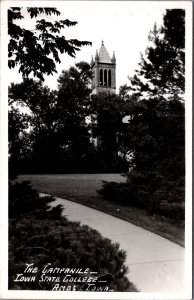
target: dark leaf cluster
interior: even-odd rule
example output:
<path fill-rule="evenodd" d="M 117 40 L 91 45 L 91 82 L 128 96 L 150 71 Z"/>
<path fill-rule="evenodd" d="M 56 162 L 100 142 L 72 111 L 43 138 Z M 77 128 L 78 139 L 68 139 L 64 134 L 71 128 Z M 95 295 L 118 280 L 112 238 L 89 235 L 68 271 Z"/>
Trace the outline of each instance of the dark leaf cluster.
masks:
<path fill-rule="evenodd" d="M 9 68 L 13 68 L 19 65 L 19 70 L 22 74 L 23 78 L 27 78 L 31 75 L 38 78 L 44 82 L 44 75 L 51 75 L 56 72 L 56 63 L 61 63 L 60 54 L 66 53 L 72 57 L 75 57 L 77 51 L 83 46 L 92 44 L 87 41 L 80 41 L 76 39 L 66 39 L 64 35 L 61 34 L 61 31 L 70 26 L 75 26 L 78 22 L 67 20 L 69 19 L 49 22 L 44 19 L 36 20 L 35 30 L 28 30 L 17 25 L 17 21 L 23 18 L 23 9 L 19 7 L 16 8 L 10 8 L 8 11 L 8 33 L 10 37 L 8 48 L 8 53 L 9 59 L 8 64 Z M 31 18 L 35 18 L 41 14 L 49 15 L 56 14 L 58 17 L 61 13 L 54 8 L 27 8 L 27 12 Z"/>

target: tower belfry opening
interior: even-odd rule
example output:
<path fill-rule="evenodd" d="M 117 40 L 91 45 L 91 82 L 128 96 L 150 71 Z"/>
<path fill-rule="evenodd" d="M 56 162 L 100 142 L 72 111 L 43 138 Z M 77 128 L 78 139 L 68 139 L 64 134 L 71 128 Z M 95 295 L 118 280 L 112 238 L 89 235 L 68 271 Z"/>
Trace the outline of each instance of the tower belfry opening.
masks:
<path fill-rule="evenodd" d="M 116 60 L 114 51 L 111 59 L 110 55 L 105 47 L 104 42 L 103 40 L 99 51 L 96 51 L 95 59 L 94 60 L 92 56 L 91 65 L 93 75 L 92 84 L 92 92 L 93 94 L 106 93 L 115 94 L 116 92 Z"/>

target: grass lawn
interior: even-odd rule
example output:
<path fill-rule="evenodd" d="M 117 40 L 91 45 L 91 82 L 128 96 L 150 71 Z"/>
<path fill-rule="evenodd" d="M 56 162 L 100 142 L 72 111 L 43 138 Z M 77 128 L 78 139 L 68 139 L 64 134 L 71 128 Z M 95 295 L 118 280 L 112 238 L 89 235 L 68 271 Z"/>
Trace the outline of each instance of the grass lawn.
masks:
<path fill-rule="evenodd" d="M 125 182 L 126 178 L 118 174 L 58 174 L 50 175 L 21 175 L 19 180 L 30 180 L 33 188 L 34 188 L 40 192 L 49 194 L 53 196 L 56 196 L 82 204 L 96 209 L 117 217 L 151 231 L 172 241 L 184 247 L 184 223 L 167 219 L 164 217 L 152 215 L 150 213 L 143 209 L 131 207 L 123 206 L 113 202 L 102 199 L 97 192 L 102 186 L 102 181 L 106 181 Z"/>

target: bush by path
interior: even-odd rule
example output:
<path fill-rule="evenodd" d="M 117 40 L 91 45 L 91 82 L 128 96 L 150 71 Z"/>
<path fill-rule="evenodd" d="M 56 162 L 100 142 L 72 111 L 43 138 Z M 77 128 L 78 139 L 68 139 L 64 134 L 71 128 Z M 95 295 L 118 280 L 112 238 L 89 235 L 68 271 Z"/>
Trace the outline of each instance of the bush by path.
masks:
<path fill-rule="evenodd" d="M 185 200 L 184 177 L 179 176 L 177 179 L 172 176 L 165 176 L 156 172 L 155 173 L 149 172 L 145 173 L 133 171 L 128 175 L 128 179 L 126 183 L 104 182 L 101 190 L 99 190 L 99 194 L 109 201 L 113 201 L 125 206 L 136 207 L 147 209 L 150 213 L 155 214 L 174 220 L 178 220 L 184 222 L 185 214 Z"/>

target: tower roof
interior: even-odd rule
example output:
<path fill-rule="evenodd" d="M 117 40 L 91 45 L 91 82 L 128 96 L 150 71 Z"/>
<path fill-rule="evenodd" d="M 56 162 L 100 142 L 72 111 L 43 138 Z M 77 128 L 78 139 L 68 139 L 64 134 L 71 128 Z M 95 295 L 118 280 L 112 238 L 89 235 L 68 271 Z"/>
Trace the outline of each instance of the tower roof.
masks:
<path fill-rule="evenodd" d="M 106 63 L 111 63 L 111 59 L 108 52 L 105 47 L 104 44 L 103 40 L 102 43 L 99 53 L 99 62 Z"/>

